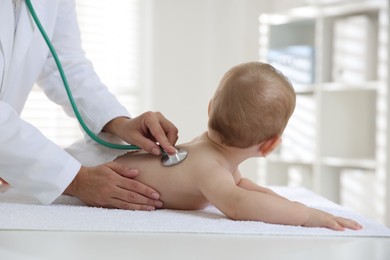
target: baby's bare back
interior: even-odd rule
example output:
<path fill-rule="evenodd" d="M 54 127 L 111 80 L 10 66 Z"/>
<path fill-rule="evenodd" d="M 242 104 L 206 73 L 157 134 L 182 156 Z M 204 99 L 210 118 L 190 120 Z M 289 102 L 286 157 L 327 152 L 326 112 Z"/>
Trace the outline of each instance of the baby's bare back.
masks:
<path fill-rule="evenodd" d="M 199 163 L 205 160 L 209 160 L 211 151 L 201 142 L 194 142 L 189 143 L 178 146 L 188 151 L 188 155 L 186 159 L 177 165 L 168 167 L 162 165 L 160 161 L 161 157 L 156 156 L 142 152 L 128 154 L 118 158 L 115 161 L 133 169 L 138 169 L 140 173 L 135 179 L 157 190 L 160 194 L 160 198 L 163 203 L 163 208 L 176 209 L 187 209 L 189 210 L 205 208 L 209 203 L 197 186 L 197 180 L 199 172 Z"/>

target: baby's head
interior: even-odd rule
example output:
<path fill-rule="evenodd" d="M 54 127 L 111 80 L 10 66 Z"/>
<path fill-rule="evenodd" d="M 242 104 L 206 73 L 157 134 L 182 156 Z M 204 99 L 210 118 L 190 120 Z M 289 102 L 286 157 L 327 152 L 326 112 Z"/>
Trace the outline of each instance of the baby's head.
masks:
<path fill-rule="evenodd" d="M 258 62 L 249 62 L 233 67 L 224 75 L 214 96 L 210 102 L 209 113 L 209 129 L 215 131 L 221 140 L 225 145 L 244 148 L 259 144 L 268 139 L 282 134 L 290 117 L 294 111 L 296 98 L 294 90 L 290 82 L 284 75 L 269 64 Z"/>

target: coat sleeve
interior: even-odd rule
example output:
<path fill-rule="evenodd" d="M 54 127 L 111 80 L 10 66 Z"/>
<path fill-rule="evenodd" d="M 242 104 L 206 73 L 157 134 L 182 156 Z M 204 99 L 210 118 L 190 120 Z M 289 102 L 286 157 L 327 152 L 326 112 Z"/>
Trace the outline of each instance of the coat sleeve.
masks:
<path fill-rule="evenodd" d="M 59 147 L 44 136 L 34 127 L 21 119 L 17 112 L 6 101 L 0 101 L 0 176 L 18 190 L 34 197 L 44 204 L 49 204 L 59 196 L 74 178 L 80 168 L 80 163 Z M 106 123 L 117 116 L 129 116 L 127 112 L 107 90 L 105 86 L 100 82 L 91 65 L 85 58 L 80 46 L 80 38 L 75 11 L 75 5 L 73 0 L 59 0 L 57 10 L 45 10 L 49 12 L 58 12 L 55 21 L 49 20 L 43 14 L 40 18 L 42 23 L 46 24 L 47 31 L 50 36 L 63 64 L 76 101 L 82 115 L 93 132 L 99 132 Z M 72 114 L 66 95 L 52 57 L 49 55 L 42 70 L 37 82 L 43 89 L 50 99 L 63 106 L 68 114 Z"/>
<path fill-rule="evenodd" d="M 55 22 L 55 26 L 51 37 L 52 43 L 57 52 L 62 64 L 75 100 L 81 115 L 88 126 L 94 133 L 99 133 L 106 123 L 116 117 L 123 116 L 131 117 L 127 111 L 108 90 L 106 86 L 101 81 L 95 72 L 91 64 L 86 58 L 81 46 L 80 34 L 75 9 L 75 2 L 72 0 L 59 0 L 58 14 Z M 68 115 L 73 116 L 73 112 L 71 108 L 54 60 L 50 53 L 38 82 L 43 89 L 46 95 L 52 100 L 63 107 Z"/>
<path fill-rule="evenodd" d="M 42 135 L 37 129 L 21 119 L 17 113 L 7 103 L 0 101 L 0 176 L 8 182 L 12 187 L 37 199 L 44 204 L 49 204 L 60 195 L 61 195 L 80 169 L 80 163 L 73 158 L 60 148 Z"/>
<path fill-rule="evenodd" d="M 6 180 L 12 186 L 16 189 L 26 194 L 35 198 L 42 203 L 49 204 L 62 194 L 64 190 L 74 178 L 80 169 L 80 163 L 55 144 L 42 135 L 37 129 L 20 118 L 19 113 L 11 103 L 6 100 L 0 100 L 0 177 Z M 40 64 L 39 60 L 29 60 L 24 63 Z M 13 86 L 8 86 L 7 91 L 19 91 Z M 47 9 L 49 17 L 56 11 Z M 41 16 L 43 21 L 47 20 L 47 17 Z"/>

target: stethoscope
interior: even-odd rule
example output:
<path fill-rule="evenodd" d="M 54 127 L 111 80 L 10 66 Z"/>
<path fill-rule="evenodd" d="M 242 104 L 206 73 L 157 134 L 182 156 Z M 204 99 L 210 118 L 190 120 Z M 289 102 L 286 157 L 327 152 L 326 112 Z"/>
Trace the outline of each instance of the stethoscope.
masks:
<path fill-rule="evenodd" d="M 140 150 L 139 146 L 132 145 L 114 144 L 101 139 L 95 134 L 90 130 L 82 118 L 80 113 L 75 102 L 71 91 L 65 74 L 61 63 L 59 59 L 55 49 L 52 44 L 43 27 L 32 5 L 30 0 L 25 0 L 26 4 L 31 15 L 40 32 L 48 47 L 55 61 L 57 67 L 59 71 L 61 78 L 69 99 L 71 105 L 77 119 L 84 130 L 88 135 L 92 139 L 99 144 L 113 149 L 128 150 Z M 161 161 L 164 166 L 172 166 L 177 164 L 183 161 L 187 156 L 188 152 L 182 148 L 178 148 L 176 154 L 170 155 L 164 150 L 160 146 L 162 155 Z"/>

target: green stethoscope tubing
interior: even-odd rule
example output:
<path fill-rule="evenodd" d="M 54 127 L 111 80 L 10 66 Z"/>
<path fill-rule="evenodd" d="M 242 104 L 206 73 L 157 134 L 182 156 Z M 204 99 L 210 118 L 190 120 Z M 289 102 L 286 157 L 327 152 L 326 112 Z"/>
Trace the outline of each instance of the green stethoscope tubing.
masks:
<path fill-rule="evenodd" d="M 55 49 L 52 44 L 43 27 L 32 5 L 30 0 L 25 0 L 25 1 L 33 19 L 37 26 L 51 53 L 54 59 L 60 74 L 61 78 L 69 99 L 71 105 L 77 119 L 84 130 L 88 135 L 92 139 L 99 144 L 113 149 L 126 150 L 139 150 L 140 148 L 134 145 L 128 145 L 116 144 L 108 142 L 100 138 L 94 133 L 90 130 L 84 121 L 79 111 L 75 102 L 62 66 Z"/>

